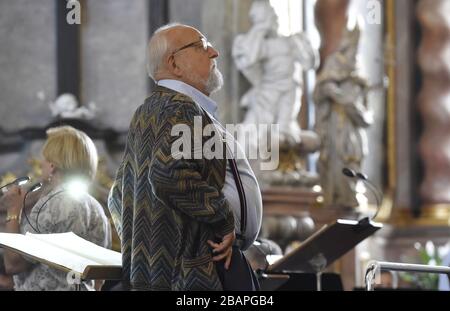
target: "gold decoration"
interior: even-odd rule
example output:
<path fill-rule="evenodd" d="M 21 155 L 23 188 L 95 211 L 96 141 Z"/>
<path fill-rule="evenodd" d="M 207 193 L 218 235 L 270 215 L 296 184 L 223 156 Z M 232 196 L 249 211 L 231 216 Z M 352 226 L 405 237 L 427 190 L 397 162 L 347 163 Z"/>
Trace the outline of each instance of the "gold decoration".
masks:
<path fill-rule="evenodd" d="M 395 15 L 396 17 L 395 0 L 388 0 L 385 5 L 386 23 L 386 40 L 385 55 L 386 59 L 385 62 L 386 66 L 385 68 L 389 81 L 387 92 L 387 154 L 388 176 L 388 184 L 389 192 L 396 188 L 397 181 L 396 170 L 396 159 L 397 155 L 396 150 L 397 145 L 396 142 L 396 96 L 396 58 L 395 53 L 397 40 Z"/>
<path fill-rule="evenodd" d="M 304 161 L 296 149 L 286 145 L 281 145 L 280 148 L 279 171 L 286 173 L 298 171 L 302 170 L 304 167 Z"/>
<path fill-rule="evenodd" d="M 17 179 L 17 176 L 9 172 L 7 173 L 1 177 L 0 182 L 0 187 L 1 187 L 12 182 Z"/>
<path fill-rule="evenodd" d="M 432 205 L 426 205 L 421 208 L 421 213 L 420 217 L 416 218 L 411 214 L 411 210 L 408 208 L 398 208 L 398 207 L 393 210 L 392 216 L 388 223 L 394 225 L 398 227 L 421 226 L 434 227 L 445 227 L 450 226 L 450 205 L 446 204 L 436 204 Z"/>
<path fill-rule="evenodd" d="M 28 175 L 32 180 L 36 180 L 40 178 L 42 175 L 41 162 L 38 158 L 32 157 L 30 157 L 27 162 L 31 169 Z"/>

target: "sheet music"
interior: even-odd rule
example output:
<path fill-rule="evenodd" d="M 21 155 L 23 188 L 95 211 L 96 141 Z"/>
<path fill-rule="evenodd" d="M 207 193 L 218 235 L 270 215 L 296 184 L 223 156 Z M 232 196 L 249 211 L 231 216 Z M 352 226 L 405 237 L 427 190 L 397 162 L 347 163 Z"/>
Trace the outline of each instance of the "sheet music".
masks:
<path fill-rule="evenodd" d="M 71 232 L 68 233 L 48 234 L 38 234 L 26 233 L 26 236 L 42 241 L 68 251 L 71 253 L 76 254 L 90 260 L 95 263 L 94 265 L 99 265 L 122 266 L 122 258 L 121 253 L 110 250 L 99 246 L 82 238 Z"/>
<path fill-rule="evenodd" d="M 18 251 L 37 259 L 41 259 L 46 262 L 51 266 L 52 264 L 60 266 L 70 271 L 74 271 L 78 273 L 82 274 L 87 266 L 94 265 L 98 265 L 98 263 L 89 259 L 70 252 L 64 249 L 59 248 L 45 242 L 20 234 L 0 233 L 0 244 L 4 245 L 10 248 Z"/>

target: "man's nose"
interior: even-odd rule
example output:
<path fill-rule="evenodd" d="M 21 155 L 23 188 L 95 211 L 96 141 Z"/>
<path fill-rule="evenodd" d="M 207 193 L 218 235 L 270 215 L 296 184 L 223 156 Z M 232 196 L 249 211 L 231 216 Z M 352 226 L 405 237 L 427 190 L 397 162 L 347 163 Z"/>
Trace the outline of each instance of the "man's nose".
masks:
<path fill-rule="evenodd" d="M 209 57 L 213 59 L 218 57 L 219 56 L 219 52 L 214 48 L 213 47 L 209 47 L 208 49 L 209 55 Z"/>

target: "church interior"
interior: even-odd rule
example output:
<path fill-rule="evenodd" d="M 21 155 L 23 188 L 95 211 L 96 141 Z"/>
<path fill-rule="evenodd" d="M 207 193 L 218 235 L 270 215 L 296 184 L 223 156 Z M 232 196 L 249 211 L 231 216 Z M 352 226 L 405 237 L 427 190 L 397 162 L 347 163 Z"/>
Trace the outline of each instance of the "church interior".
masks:
<path fill-rule="evenodd" d="M 263 205 L 262 225 L 258 238 L 245 253 L 253 268 L 258 271 L 262 290 L 326 290 L 365 291 L 369 286 L 378 290 L 450 290 L 447 273 L 437 274 L 450 264 L 450 0 L 58 0 L 0 0 L 0 187 L 24 175 L 38 181 L 41 172 L 39 160 L 48 127 L 66 124 L 83 131 L 95 142 L 99 156 L 97 175 L 89 191 L 101 204 L 108 216 L 107 199 L 124 151 L 130 119 L 155 86 L 146 71 L 148 41 L 153 31 L 168 23 L 177 22 L 198 28 L 220 54 L 216 61 L 224 79 L 224 87 L 211 97 L 218 103 L 218 116 L 223 125 L 275 125 L 279 135 L 270 141 L 270 147 L 257 136 L 244 142 L 249 154 L 253 149 L 269 153 L 271 163 L 267 164 L 267 153 L 250 160 L 260 186 Z M 12 282 L 0 266 L 0 290 L 12 290 Z M 0 232 L 4 232 L 7 214 L 0 197 Z M 119 235 L 113 231 L 112 249 L 120 251 Z"/>

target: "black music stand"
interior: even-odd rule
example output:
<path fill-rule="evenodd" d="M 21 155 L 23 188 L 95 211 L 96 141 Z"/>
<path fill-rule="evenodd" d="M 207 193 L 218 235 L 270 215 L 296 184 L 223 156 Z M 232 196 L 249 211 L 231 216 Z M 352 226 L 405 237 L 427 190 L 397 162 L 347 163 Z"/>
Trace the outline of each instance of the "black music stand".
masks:
<path fill-rule="evenodd" d="M 321 275 L 326 268 L 353 248 L 362 241 L 382 228 L 382 224 L 371 222 L 367 217 L 359 221 L 353 220 L 338 220 L 334 223 L 323 227 L 309 238 L 299 247 L 295 250 L 269 266 L 266 271 L 262 274 L 261 287 L 264 290 L 274 290 L 283 284 L 283 282 L 270 283 L 272 279 L 283 280 L 286 282 L 288 278 L 280 277 L 289 273 L 315 273 L 317 284 L 317 290 L 321 292 L 322 286 Z"/>

